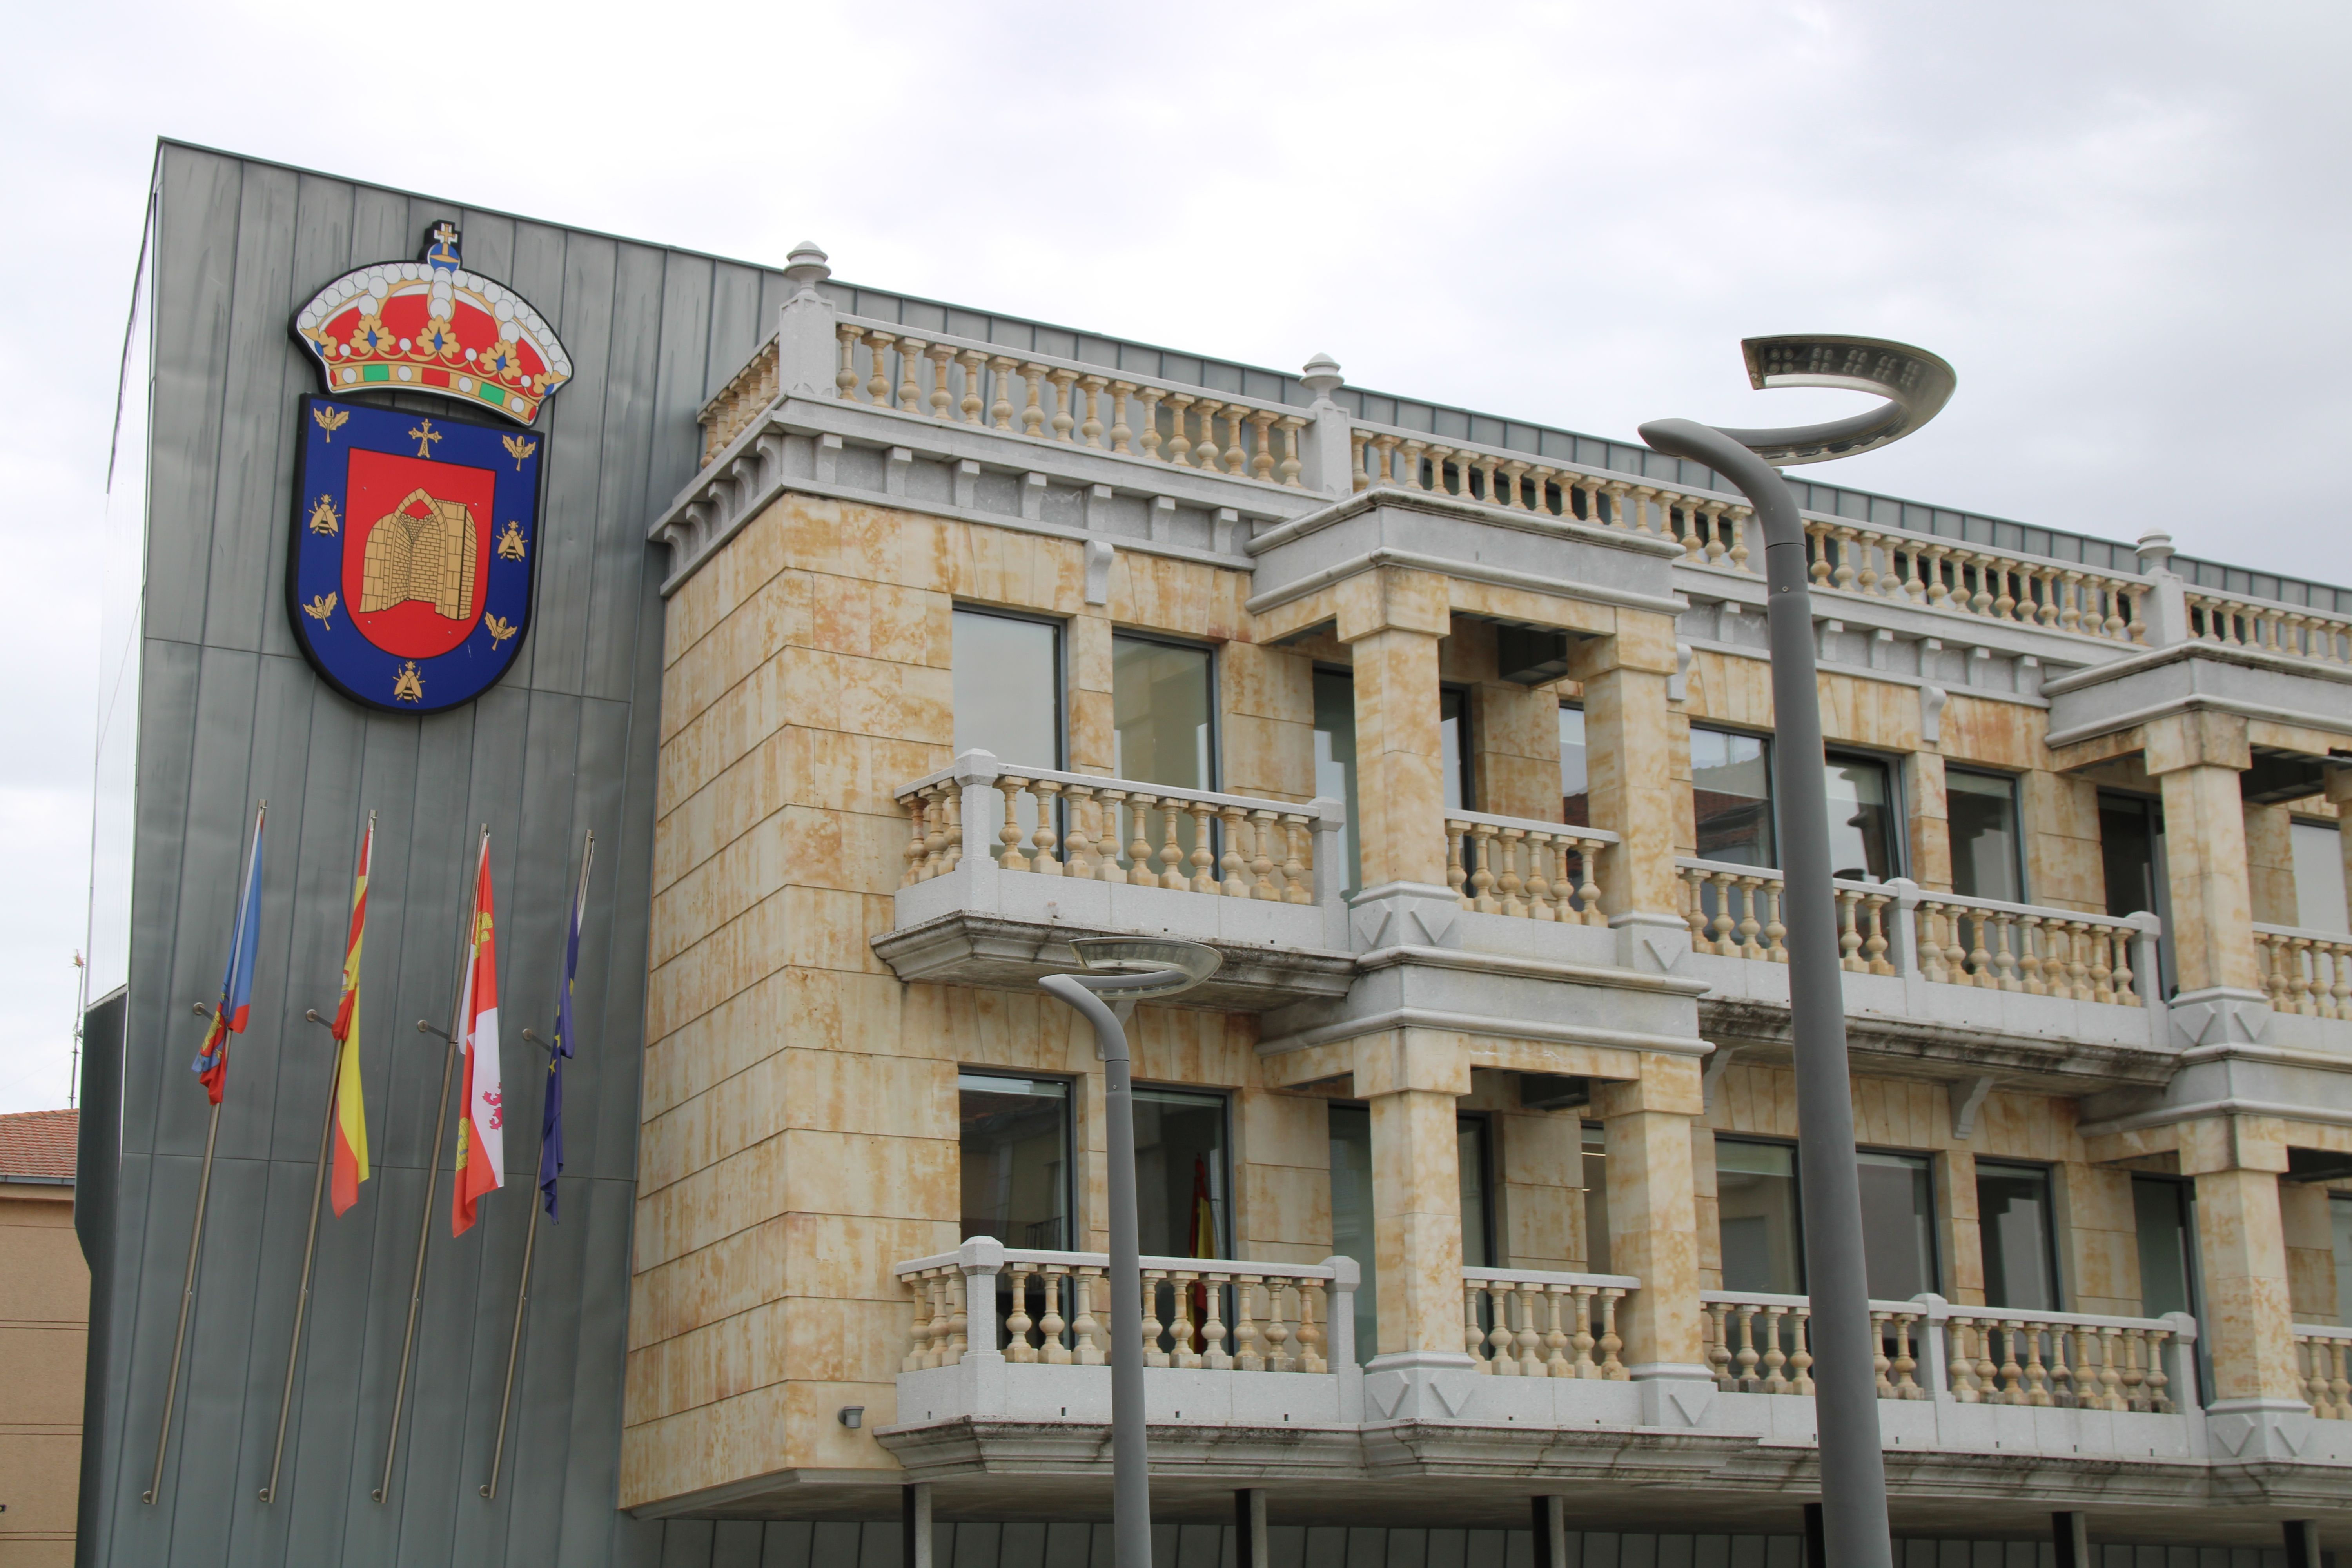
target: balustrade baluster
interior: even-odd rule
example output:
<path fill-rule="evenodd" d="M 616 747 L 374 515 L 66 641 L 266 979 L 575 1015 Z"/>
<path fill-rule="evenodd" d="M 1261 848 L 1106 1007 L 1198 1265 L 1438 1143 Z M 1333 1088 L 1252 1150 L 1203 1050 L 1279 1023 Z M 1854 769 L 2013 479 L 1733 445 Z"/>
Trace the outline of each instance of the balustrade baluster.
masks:
<path fill-rule="evenodd" d="M 1899 1399 L 1916 1400 L 1927 1397 L 1927 1392 L 1919 1384 L 1915 1374 L 1918 1364 L 1913 1350 L 1912 1339 L 1914 1329 L 1921 1321 L 1915 1313 L 1897 1313 L 1895 1319 L 1896 1343 L 1894 1363 L 1896 1395 Z"/>
<path fill-rule="evenodd" d="M 1079 1266 L 1073 1282 L 1076 1305 L 1071 1325 L 1076 1363 L 1084 1365 L 1105 1364 L 1107 1346 L 1101 1336 L 1101 1325 L 1094 1311 L 1095 1284 L 1104 1279 L 1104 1269 L 1096 1266 Z"/>
<path fill-rule="evenodd" d="M 1877 1398 L 1888 1401 L 1895 1397 L 1895 1386 L 1890 1376 L 1893 1362 L 1885 1342 L 1892 1321 L 1892 1312 L 1874 1308 L 1869 1313 L 1873 1330 L 1873 1361 Z"/>
<path fill-rule="evenodd" d="M 1054 853 L 1056 842 L 1055 799 L 1063 787 L 1055 781 L 1039 780 L 1032 787 L 1036 802 L 1038 822 L 1034 834 L 1034 854 L 1030 868 L 1041 875 L 1057 877 L 1064 874 L 1064 868 Z"/>
<path fill-rule="evenodd" d="M 1570 1336 L 1562 1321 L 1563 1300 L 1574 1288 L 1554 1285 L 1544 1291 L 1547 1317 L 1544 1337 L 1544 1354 L 1545 1374 L 1551 1377 L 1575 1376 L 1575 1366 L 1568 1354 Z"/>
<path fill-rule="evenodd" d="M 1866 972 L 1866 966 L 1859 957 L 1862 937 L 1856 926 L 1856 916 L 1860 895 L 1840 888 L 1834 893 L 1840 935 L 1841 964 L 1843 969 L 1853 972 Z"/>
<path fill-rule="evenodd" d="M 1134 449 L 1134 436 L 1129 422 L 1129 401 L 1138 390 L 1136 384 L 1116 380 L 1110 384 L 1113 410 L 1113 420 L 1109 432 L 1111 451 L 1115 454 L 1132 454 Z"/>
<path fill-rule="evenodd" d="M 1601 1372 L 1602 1379 L 1612 1381 L 1630 1381 L 1630 1373 L 1620 1359 L 1623 1341 L 1616 1330 L 1615 1318 L 1617 1303 L 1625 1294 L 1623 1288 L 1605 1287 L 1600 1292 L 1601 1321 L 1598 1344 L 1601 1354 Z"/>
<path fill-rule="evenodd" d="M 1766 1373 L 1763 1383 L 1763 1392 L 1777 1394 L 1790 1393 L 1790 1384 L 1783 1372 L 1789 1357 L 1782 1344 L 1782 1329 L 1789 1310 L 1783 1305 L 1771 1304 L 1764 1308 L 1766 1321 L 1764 1336 L 1765 1349 L 1762 1360 Z"/>
<path fill-rule="evenodd" d="M 1222 1284 L 1212 1281 L 1204 1292 L 1202 1320 L 1201 1331 L 1202 1344 L 1202 1364 L 1212 1370 L 1230 1370 L 1233 1364 L 1233 1357 L 1224 1347 L 1227 1331 L 1222 1315 L 1223 1290 Z"/>
<path fill-rule="evenodd" d="M 1140 1271 L 1141 1282 L 1141 1317 L 1138 1325 L 1130 1325 L 1130 1332 L 1139 1329 L 1145 1366 L 1164 1367 L 1169 1364 L 1168 1354 L 1161 1345 L 1163 1324 L 1159 1316 L 1159 1295 L 1160 1285 L 1168 1277 L 1165 1269 L 1145 1268 Z"/>
<path fill-rule="evenodd" d="M 1491 1373 L 1496 1370 L 1486 1356 L 1486 1332 L 1480 1321 L 1480 1306 L 1485 1299 L 1485 1286 L 1478 1282 L 1465 1280 L 1464 1288 L 1464 1337 L 1465 1350 L 1482 1373 Z"/>
<path fill-rule="evenodd" d="M 1447 847 L 1447 881 L 1464 909 L 1474 907 L 1466 891 L 1467 873 L 1465 863 L 1465 840 L 1469 830 L 1466 824 L 1448 820 L 1444 826 Z"/>
<path fill-rule="evenodd" d="M 866 401 L 878 407 L 890 407 L 892 399 L 891 393 L 892 385 L 887 368 L 888 346 L 896 341 L 894 333 L 869 331 L 865 334 L 870 359 L 867 381 L 866 384 Z"/>
<path fill-rule="evenodd" d="M 1213 870 L 1216 858 L 1211 846 L 1212 834 L 1210 825 L 1216 809 L 1206 803 L 1194 802 L 1187 805 L 1186 811 L 1193 826 L 1194 846 L 1188 858 L 1193 871 L 1188 884 L 1191 891 L 1213 894 L 1219 892 L 1219 880 Z"/>
<path fill-rule="evenodd" d="M 1262 1277 L 1255 1275 L 1235 1275 L 1234 1279 L 1234 1336 L 1235 1352 L 1233 1359 L 1234 1371 L 1247 1373 L 1265 1371 L 1265 1359 L 1259 1349 L 1260 1338 L 1255 1317 L 1255 1305 L 1251 1294 Z"/>
<path fill-rule="evenodd" d="M 933 366 L 932 385 L 928 400 L 932 416 L 944 422 L 955 418 L 953 395 L 950 385 L 950 368 L 955 360 L 957 352 L 951 345 L 933 343 L 928 352 Z"/>
<path fill-rule="evenodd" d="M 1711 1302 L 1704 1305 L 1708 1330 L 1707 1360 L 1714 1369 L 1718 1390 L 1735 1393 L 1738 1385 L 1727 1337 L 1727 1317 L 1731 1309 L 1727 1303 Z M 1591 1361 L 1580 1338 L 1579 1374 Z M 1584 1298 L 1579 1296 L 1580 1334 L 1582 1337 Z"/>
<path fill-rule="evenodd" d="M 1271 878 L 1276 863 L 1273 856 L 1272 838 L 1277 817 L 1271 810 L 1259 810 L 1250 814 L 1253 826 L 1252 898 L 1261 900 L 1279 901 L 1282 895 Z"/>
<path fill-rule="evenodd" d="M 1198 1369 L 1202 1364 L 1202 1358 L 1195 1348 L 1194 1329 L 1192 1319 L 1193 1285 L 1201 1278 L 1197 1270 L 1174 1270 L 1170 1276 L 1172 1286 L 1172 1320 L 1170 1330 L 1172 1352 L 1170 1364 L 1181 1369 Z"/>
<path fill-rule="evenodd" d="M 1282 895 L 1285 902 L 1296 905 L 1312 904 L 1314 896 L 1307 858 L 1310 835 L 1309 819 L 1297 816 L 1285 816 L 1280 819 L 1288 853 L 1283 866 L 1287 886 Z"/>
<path fill-rule="evenodd" d="M 1024 363 L 1019 367 L 1025 392 L 1025 403 L 1020 413 L 1023 434 L 1042 439 L 1046 418 L 1041 397 L 1047 373 L 1045 366 Z"/>
<path fill-rule="evenodd" d="M 1763 953 L 1758 940 L 1762 928 L 1757 913 L 1759 895 L 1764 884 L 1762 878 L 1744 875 L 1737 879 L 1743 895 L 1740 900 L 1741 912 L 1738 924 L 1738 955 L 1748 959 L 1759 958 Z"/>
<path fill-rule="evenodd" d="M 1890 944 L 1885 928 L 1884 911 L 1892 900 L 1891 894 L 1871 893 L 1865 898 L 1868 929 L 1864 951 L 1866 967 L 1873 974 L 1894 975 L 1898 972 L 1886 956 Z"/>
<path fill-rule="evenodd" d="M 1068 1280 L 1068 1266 L 1055 1264 L 1045 1266 L 1042 1272 L 1044 1293 L 1044 1311 L 1038 1321 L 1041 1359 L 1048 1364 L 1068 1364 L 1072 1360 L 1072 1352 L 1063 1339 L 1066 1323 L 1061 1310 L 1063 1293 Z"/>
<path fill-rule="evenodd" d="M 1131 839 L 1129 847 L 1129 867 L 1126 879 L 1131 886 L 1157 886 L 1158 877 L 1153 868 L 1153 851 L 1150 841 L 1149 811 L 1157 803 L 1158 797 L 1139 792 L 1129 792 L 1128 797 Z"/>
<path fill-rule="evenodd" d="M 1492 894 L 1496 879 L 1494 868 L 1496 827 L 1488 824 L 1480 823 L 1471 826 L 1476 847 L 1475 867 L 1471 876 L 1472 907 L 1479 912 L 1496 913 L 1500 911 L 1500 906 Z"/>
<path fill-rule="evenodd" d="M 1486 841 L 1492 846 L 1499 837 L 1498 861 L 1500 867 L 1498 912 L 1507 917 L 1525 918 L 1528 907 L 1520 895 L 1524 883 L 1518 870 L 1519 853 L 1526 837 L 1525 830 L 1517 828 L 1502 828 Z"/>
<path fill-rule="evenodd" d="M 1301 474 L 1303 466 L 1299 452 L 1300 435 L 1307 422 L 1299 416 L 1286 415 L 1279 419 L 1278 426 L 1283 434 L 1283 456 L 1277 469 L 1280 483 L 1288 488 L 1303 488 Z"/>
<path fill-rule="evenodd" d="M 1008 775 L 1000 778 L 997 786 L 1003 801 L 1003 820 L 997 836 L 1003 847 L 997 861 L 1003 870 L 1019 872 L 1030 870 L 1030 865 L 1022 849 L 1024 834 L 1018 818 L 1018 803 L 1020 795 L 1028 789 L 1031 781 Z"/>
<path fill-rule="evenodd" d="M 1317 1318 L 1317 1302 L 1325 1299 L 1321 1282 L 1294 1280 L 1293 1285 L 1297 1314 L 1295 1370 L 1303 1373 L 1324 1373 L 1329 1368 L 1323 1352 L 1323 1335 Z"/>

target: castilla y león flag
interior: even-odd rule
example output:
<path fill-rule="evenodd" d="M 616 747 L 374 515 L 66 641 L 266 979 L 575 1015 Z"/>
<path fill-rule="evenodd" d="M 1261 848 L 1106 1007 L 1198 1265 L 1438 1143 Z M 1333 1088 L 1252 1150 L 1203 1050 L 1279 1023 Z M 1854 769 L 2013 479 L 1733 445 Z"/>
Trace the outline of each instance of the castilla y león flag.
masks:
<path fill-rule="evenodd" d="M 257 957 L 266 806 L 257 812 L 247 870 L 242 885 L 220 999 L 214 1010 L 212 1024 L 192 1068 L 203 1082 L 211 1103 L 217 1107 L 223 1100 L 230 1034 L 243 1032 L 248 1020 L 255 966 Z"/>
<path fill-rule="evenodd" d="M 463 1049 L 463 1116 L 459 1126 L 453 1194 L 453 1235 L 460 1235 L 475 1222 L 479 1196 L 503 1184 L 502 1105 L 493 905 L 487 833 L 481 840 L 473 901 L 473 912 L 458 1012 Z"/>

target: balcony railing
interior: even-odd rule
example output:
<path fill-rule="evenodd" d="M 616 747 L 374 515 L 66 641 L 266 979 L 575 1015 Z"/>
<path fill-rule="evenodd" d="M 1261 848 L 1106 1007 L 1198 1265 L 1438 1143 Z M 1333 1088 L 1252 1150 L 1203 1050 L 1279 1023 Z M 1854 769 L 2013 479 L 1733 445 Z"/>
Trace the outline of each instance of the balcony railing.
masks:
<path fill-rule="evenodd" d="M 1310 1265 L 1145 1256 L 1139 1261 L 1143 1295 L 1142 1339 L 1146 1366 L 1216 1372 L 1324 1373 L 1337 1365 L 1353 1366 L 1355 1265 L 1343 1258 Z M 1006 1248 L 991 1237 L 976 1237 L 951 1253 L 899 1263 L 894 1271 L 914 1299 L 915 1311 L 901 1372 L 957 1365 L 976 1351 L 1000 1354 L 1008 1364 L 1108 1365 L 1109 1348 L 1108 1257 L 1104 1254 Z"/>
<path fill-rule="evenodd" d="M 1631 1377 L 1619 1357 L 1623 1344 L 1615 1326 L 1618 1305 L 1641 1284 L 1633 1277 L 1465 1267 L 1465 1346 L 1485 1373 L 1500 1376 L 1549 1377 L 1622 1382 Z"/>
<path fill-rule="evenodd" d="M 2280 1013 L 2332 1019 L 2352 1018 L 2352 937 L 2343 933 L 2259 923 L 2252 926 L 2264 985 L 2274 1009 Z"/>
<path fill-rule="evenodd" d="M 2305 607 L 2245 599 L 2201 589 L 2189 589 L 2184 595 L 2190 637 L 2197 640 L 2225 647 L 2249 647 L 2336 666 L 2352 662 L 2352 620 Z"/>
<path fill-rule="evenodd" d="M 2184 1314 L 2145 1319 L 1958 1306 L 1930 1293 L 1906 1302 L 1873 1301 L 1870 1309 L 1878 1341 L 1877 1384 L 1880 1398 L 2158 1414 L 2198 1408 L 2192 1355 L 2196 1324 Z M 1704 1292 L 1707 1354 L 1721 1391 L 1793 1395 L 1811 1394 L 1809 1299 L 1801 1296 Z"/>
<path fill-rule="evenodd" d="M 2147 970 L 2158 925 L 2154 915 L 2115 917 L 1925 891 L 1905 879 L 1885 883 L 1834 882 L 1842 966 L 1851 973 L 1889 975 L 1914 973 L 1927 982 L 2130 1007 L 2147 1005 L 2137 984 Z M 1722 956 L 1786 963 L 1783 881 L 1777 870 L 1686 858 L 1676 858 L 1695 951 Z"/>
<path fill-rule="evenodd" d="M 2352 1371 L 2352 1329 L 2297 1324 L 2292 1327 L 2299 1375 L 2305 1394 L 2315 1415 L 2324 1419 L 2352 1420 L 2352 1378 L 2347 1378 L 2347 1371 Z"/>
<path fill-rule="evenodd" d="M 1447 853 L 1447 879 L 1466 910 L 1542 921 L 1605 925 L 1596 879 L 1599 855 L 1620 841 L 1618 834 L 1605 830 L 1468 812 L 1448 812 L 1444 821 Z"/>
<path fill-rule="evenodd" d="M 903 888 L 952 873 L 981 844 L 967 842 L 966 793 L 976 784 L 989 785 L 1003 798 L 995 847 L 983 851 L 1003 871 L 1296 904 L 1316 903 L 1315 840 L 1321 815 L 1294 803 L 1160 786 L 1109 777 L 1000 765 L 985 752 L 973 752 L 951 767 L 901 787 L 895 795 L 910 813 Z"/>

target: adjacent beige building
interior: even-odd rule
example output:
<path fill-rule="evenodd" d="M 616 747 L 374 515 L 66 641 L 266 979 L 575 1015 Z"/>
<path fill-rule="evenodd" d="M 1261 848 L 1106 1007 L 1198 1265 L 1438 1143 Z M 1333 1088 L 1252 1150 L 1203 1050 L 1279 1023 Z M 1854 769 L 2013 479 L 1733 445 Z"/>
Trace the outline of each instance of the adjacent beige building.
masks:
<path fill-rule="evenodd" d="M 0 1116 L 0 1568 L 47 1568 L 74 1562 L 89 1279 L 73 1226 L 77 1111 L 49 1110 Z"/>
<path fill-rule="evenodd" d="M 1096 1519 L 1108 1508 L 1107 1345 L 1140 1333 L 1150 1363 L 1156 1500 L 1173 1517 L 1217 1517 L 1244 1490 L 1295 1522 L 1523 1522 L 1528 1496 L 1562 1495 L 1589 1529 L 1785 1530 L 1810 1486 L 1811 1406 L 1759 548 L 1744 505 L 1711 476 L 1623 447 L 1349 389 L 1327 360 L 1290 378 L 843 289 L 804 248 L 775 336 L 705 415 L 707 467 L 655 525 L 670 552 L 653 936 L 621 1505 L 639 1511 L 787 1519 L 887 1517 L 919 1485 L 943 1518 Z M 2336 1295 L 2352 1247 L 2352 949 L 2336 807 L 2352 783 L 2352 619 L 2308 584 L 2207 588 L 2152 534 L 2134 548 L 1893 504 L 1809 512 L 1864 1204 L 1897 1531 L 2011 1536 L 2083 1509 L 2116 1538 L 2244 1544 L 2352 1500 L 2352 1336 Z M 1218 946 L 1223 969 L 1185 1005 L 1138 1010 L 1148 1322 L 1105 1321 L 1101 1079 L 1087 1027 L 1034 986 L 1079 934 L 1179 935 Z"/>

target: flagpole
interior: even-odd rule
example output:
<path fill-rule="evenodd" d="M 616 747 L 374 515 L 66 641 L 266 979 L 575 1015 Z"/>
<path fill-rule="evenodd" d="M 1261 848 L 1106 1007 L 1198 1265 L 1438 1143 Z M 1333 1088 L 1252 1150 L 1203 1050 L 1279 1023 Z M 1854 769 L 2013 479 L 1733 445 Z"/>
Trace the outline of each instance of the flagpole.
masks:
<path fill-rule="evenodd" d="M 499 1419 L 493 1451 L 493 1467 L 488 1482 L 478 1489 L 484 1499 L 495 1499 L 502 1464 L 504 1436 L 507 1431 L 512 1386 L 519 1356 L 520 1338 L 525 1316 L 535 1240 L 537 1217 L 542 1205 L 541 1196 L 535 1185 L 527 1226 L 516 1307 L 500 1406 Z M 522 1037 L 535 1044 L 541 1044 L 530 1030 L 525 1029 Z M 542 1127 L 542 1143 L 544 1147 L 545 1131 Z"/>
<path fill-rule="evenodd" d="M 150 1488 L 142 1496 L 142 1504 L 152 1505 L 159 1495 L 176 1399 L 177 1378 L 181 1367 L 206 1214 L 210 1176 L 213 1172 L 222 1100 L 211 1101 L 194 1217 L 163 1415 Z M 256 890 L 249 887 L 240 891 L 236 926 L 232 934 L 232 943 L 241 940 L 246 913 L 245 901 Z M 228 988 L 225 984 L 223 999 L 208 1011 L 203 1003 L 191 1005 L 197 1016 L 208 1016 L 219 1024 Z M 266 798 L 257 805 L 255 831 L 257 847 L 266 812 Z"/>
<path fill-rule="evenodd" d="M 461 977 L 453 1003 L 452 1028 L 442 1036 L 447 1043 L 434 1136 L 430 1149 L 415 1267 L 383 1470 L 379 1486 L 371 1495 L 380 1504 L 385 1501 L 396 1457 L 432 1224 L 434 1197 L 437 1183 L 439 1152 L 446 1131 L 448 1086 L 454 1072 L 462 1022 L 457 1016 L 465 988 Z M 466 944 L 472 942 L 478 910 L 478 881 L 469 878 L 467 910 L 463 933 Z M 415 1026 L 422 1033 L 441 1033 L 421 1018 Z M 465 959 L 461 956 L 458 968 L 462 977 Z M 487 838 L 488 828 L 484 824 L 480 837 Z"/>
<path fill-rule="evenodd" d="M 309 1298 L 320 1209 L 336 1117 L 339 1077 L 331 1069 L 330 1083 L 299 1285 L 268 1483 L 258 1492 L 260 1502 L 272 1503 L 276 1493 Z M 305 1011 L 306 1020 L 332 1031 L 333 1023 L 313 1009 Z"/>
<path fill-rule="evenodd" d="M 533 1254 L 537 1217 L 545 1198 L 536 1186 L 529 1217 L 504 1387 L 502 1391 L 499 1426 L 493 1452 L 493 1468 L 488 1482 L 478 1489 L 485 1499 L 495 1499 L 502 1465 L 503 1441 L 508 1425 L 512 1386 L 519 1356 L 520 1339 L 525 1317 Z M 582 867 L 567 929 L 567 947 L 574 938 L 594 853 L 593 831 L 586 835 Z M 570 1043 L 561 1038 L 549 1047 L 550 1072 L 556 1070 L 556 1049 Z M 541 1165 L 543 1169 L 548 1129 L 543 1117 Z M 541 1044 L 528 1027 L 522 1033 L 525 1040 Z M 564 981 L 568 989 L 572 978 L 568 967 Z"/>
<path fill-rule="evenodd" d="M 152 1506 L 159 1493 L 176 1397 L 176 1380 L 180 1370 L 196 1275 L 222 1104 L 215 1102 L 211 1105 L 194 1223 L 170 1371 L 151 1485 L 142 1495 L 142 1502 Z M 194 1008 L 201 1016 L 207 1010 L 199 1003 Z"/>

